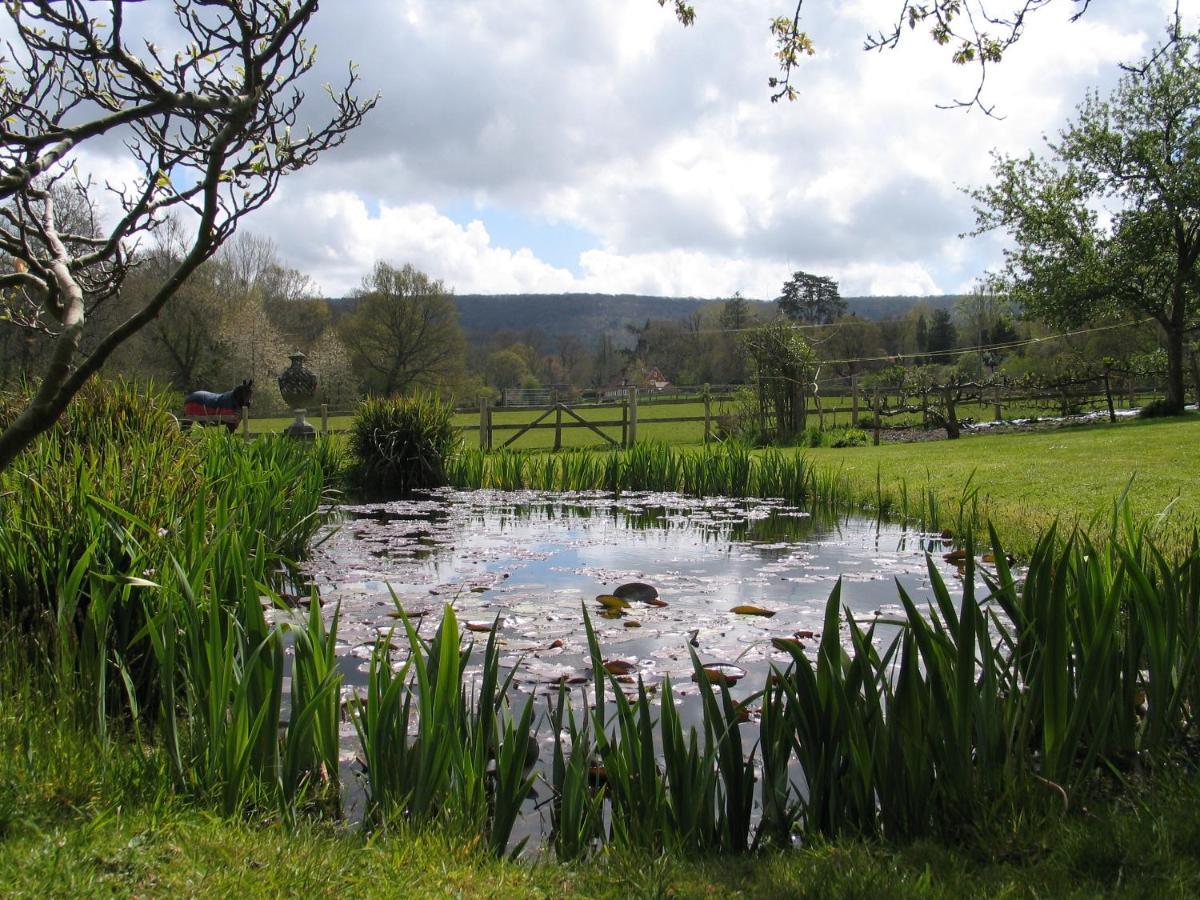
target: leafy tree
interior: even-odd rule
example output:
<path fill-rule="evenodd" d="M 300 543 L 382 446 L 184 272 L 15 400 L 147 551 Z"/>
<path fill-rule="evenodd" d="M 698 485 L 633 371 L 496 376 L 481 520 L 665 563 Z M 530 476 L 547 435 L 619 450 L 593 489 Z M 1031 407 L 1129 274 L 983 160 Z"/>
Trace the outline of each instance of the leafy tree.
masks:
<path fill-rule="evenodd" d="M 919 314 L 916 321 L 915 327 L 914 338 L 917 351 L 921 354 L 926 353 L 929 347 L 928 325 L 924 314 Z"/>
<path fill-rule="evenodd" d="M 137 32 L 138 3 L 111 0 L 104 13 L 83 2 L 5 3 L 7 41 L 0 101 L 0 250 L 12 263 L 0 279 L 6 315 L 47 333 L 51 347 L 34 398 L 0 435 L 0 469 L 57 420 L 73 397 L 121 343 L 155 318 L 187 278 L 233 234 L 241 218 L 269 201 L 283 176 L 314 163 L 322 152 L 341 143 L 376 101 L 355 98 L 353 71 L 343 89 L 329 88 L 325 113 L 307 110 L 300 85 L 316 59 L 303 34 L 318 6 L 317 0 L 286 3 L 263 0 L 207 0 L 203 3 L 173 3 L 178 41 L 162 47 Z M 190 210 L 191 231 L 185 254 L 156 291 L 134 312 L 84 347 L 95 308 L 118 293 L 130 269 L 129 248 L 173 210 Z M 138 176 L 123 183 L 96 187 L 79 175 L 74 164 L 90 147 L 122 145 Z M 122 210 L 113 221 L 82 232 L 73 228 L 61 199 L 65 192 L 83 198 L 89 210 L 103 188 Z M 302 119 L 309 128 L 293 135 L 292 126 Z"/>
<path fill-rule="evenodd" d="M 797 270 L 784 285 L 781 295 L 777 300 L 780 310 L 793 320 L 813 324 L 829 324 L 846 313 L 846 303 L 840 296 L 837 282 L 827 277 L 814 275 Z"/>
<path fill-rule="evenodd" d="M 812 393 L 816 356 L 812 347 L 795 325 L 785 319 L 780 319 L 744 333 L 743 341 L 753 368 L 758 414 L 763 427 L 763 439 L 786 441 L 803 432 L 806 426 L 807 397 Z"/>
<path fill-rule="evenodd" d="M 517 349 L 508 348 L 492 352 L 487 359 L 487 370 L 489 383 L 500 390 L 519 387 L 526 383 L 532 376 L 526 356 Z"/>
<path fill-rule="evenodd" d="M 950 312 L 944 309 L 937 309 L 933 312 L 927 334 L 925 350 L 930 354 L 934 362 L 947 363 L 951 361 L 951 352 L 957 344 L 957 330 L 952 320 Z"/>
<path fill-rule="evenodd" d="M 737 332 L 749 326 L 755 317 L 749 306 L 749 302 L 738 291 L 723 303 L 719 316 L 720 328 L 733 332 Z"/>
<path fill-rule="evenodd" d="M 416 387 L 446 389 L 462 376 L 465 360 L 465 344 L 452 294 L 440 281 L 431 279 L 410 264 L 397 268 L 383 261 L 377 262 L 371 275 L 365 278 L 354 312 L 339 323 L 339 336 L 351 352 L 353 368 L 366 391 L 374 395 L 386 397 L 407 392 Z"/>
<path fill-rule="evenodd" d="M 1140 66 L 1128 68 L 1110 99 L 1091 93 L 1045 159 L 1032 155 L 1019 159 L 996 156 L 993 185 L 971 193 L 976 202 L 977 233 L 997 229 L 1009 232 L 1016 246 L 1008 252 L 1004 277 L 1009 293 L 1024 309 L 1048 322 L 1067 327 L 1105 319 L 1148 316 L 1159 324 L 1167 362 L 1166 410 L 1177 414 L 1184 406 L 1185 340 L 1200 320 L 1200 35 L 1180 35 Z"/>
<path fill-rule="evenodd" d="M 862 372 L 872 364 L 867 361 L 882 354 L 879 324 L 852 314 L 838 319 L 821 339 L 822 360 L 830 361 L 835 372 L 842 375 L 851 376 Z"/>

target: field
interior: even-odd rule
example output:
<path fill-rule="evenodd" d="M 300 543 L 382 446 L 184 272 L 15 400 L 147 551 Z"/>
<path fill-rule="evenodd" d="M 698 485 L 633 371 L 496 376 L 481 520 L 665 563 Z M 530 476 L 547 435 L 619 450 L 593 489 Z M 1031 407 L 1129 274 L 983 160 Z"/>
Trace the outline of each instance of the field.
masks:
<path fill-rule="evenodd" d="M 953 442 L 945 440 L 841 449 L 816 448 L 804 451 L 817 466 L 838 468 L 851 478 L 861 502 L 869 504 L 875 495 L 877 474 L 883 487 L 896 492 L 905 483 L 911 492 L 931 487 L 947 509 L 959 501 L 968 482 L 977 490 L 984 513 L 1010 535 L 1033 536 L 1057 518 L 1067 524 L 1086 524 L 1095 517 L 1106 518 L 1132 478 L 1128 502 L 1136 518 L 1156 517 L 1164 513 L 1179 526 L 1200 519 L 1200 491 L 1195 490 L 1200 469 L 1200 416 L 1171 421 L 1130 421 L 1035 432 L 968 436 Z"/>
<path fill-rule="evenodd" d="M 675 445 L 699 444 L 703 442 L 704 403 L 700 400 L 676 400 L 664 401 L 643 397 L 639 403 L 638 440 L 663 441 Z M 492 426 L 504 426 L 494 430 L 492 447 L 498 449 L 520 429 L 512 427 L 531 423 L 545 412 L 544 408 L 497 408 L 492 409 Z M 813 428 L 822 422 L 827 429 L 851 426 L 851 398 L 847 396 L 823 397 L 824 416 L 819 416 L 815 405 L 810 406 Z M 617 442 L 621 440 L 621 405 L 581 405 L 573 409 L 582 419 L 593 423 L 610 422 L 601 429 Z M 562 448 L 607 446 L 606 442 L 590 429 L 579 424 L 568 414 L 563 414 Z M 555 415 L 551 413 L 538 427 L 524 434 L 511 445 L 512 449 L 549 449 L 553 447 Z M 1048 404 L 1023 401 L 1005 404 L 1001 412 L 1006 419 L 1053 416 L 1059 412 Z M 470 446 L 478 446 L 479 411 L 472 409 L 455 412 L 454 423 L 464 429 L 464 439 Z M 294 420 L 289 416 L 255 417 L 250 418 L 251 435 L 281 432 Z M 995 418 L 992 404 L 963 404 L 957 408 L 961 419 L 988 423 Z M 351 427 L 354 415 L 349 411 L 331 411 L 327 418 L 327 429 L 332 432 L 344 432 Z M 710 409 L 715 431 L 718 417 L 737 412 L 738 405 L 731 397 L 713 399 Z M 886 418 L 886 426 L 913 426 L 922 424 L 920 413 L 904 413 Z M 319 411 L 314 411 L 308 420 L 319 429 L 323 426 Z M 1097 399 L 1083 406 L 1084 411 L 1103 407 L 1102 399 Z M 693 419 L 689 422 L 654 423 L 653 419 Z M 869 414 L 864 401 L 860 407 L 860 416 Z"/>

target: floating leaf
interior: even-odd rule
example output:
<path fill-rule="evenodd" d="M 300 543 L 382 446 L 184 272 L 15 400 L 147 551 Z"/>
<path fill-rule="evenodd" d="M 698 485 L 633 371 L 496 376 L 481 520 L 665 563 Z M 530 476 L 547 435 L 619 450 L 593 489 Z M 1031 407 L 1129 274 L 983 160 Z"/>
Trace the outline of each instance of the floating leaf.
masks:
<path fill-rule="evenodd" d="M 658 599 L 659 593 L 655 587 L 641 582 L 631 582 L 619 586 L 613 591 L 613 595 L 630 602 L 651 603 Z"/>
<path fill-rule="evenodd" d="M 943 557 L 945 561 L 953 563 L 963 563 L 966 559 L 966 553 L 965 549 L 959 548 L 946 553 Z"/>
<path fill-rule="evenodd" d="M 472 632 L 487 633 L 491 632 L 494 624 L 486 622 L 474 622 L 468 621 L 465 625 L 466 628 Z M 495 625 L 502 625 L 502 620 L 499 620 Z"/>
<path fill-rule="evenodd" d="M 713 663 L 704 665 L 701 670 L 709 684 L 731 686 L 735 684 L 746 675 L 745 670 L 735 665 L 726 663 Z M 691 680 L 698 681 L 698 676 L 694 673 Z"/>
<path fill-rule="evenodd" d="M 637 667 L 635 663 L 626 660 L 615 659 L 603 661 L 603 668 L 609 673 L 615 675 L 627 675 L 635 671 Z"/>
<path fill-rule="evenodd" d="M 770 610 L 757 606 L 744 604 L 733 607 L 730 612 L 742 615 L 760 616 L 769 618 L 775 615 L 775 611 Z"/>
<path fill-rule="evenodd" d="M 641 627 L 641 623 L 639 621 L 630 619 L 624 622 L 624 628 L 637 628 Z"/>
<path fill-rule="evenodd" d="M 804 644 L 800 641 L 794 638 L 771 638 L 771 644 L 776 649 L 785 652 L 800 651 L 804 649 Z"/>
<path fill-rule="evenodd" d="M 815 632 L 811 630 L 798 630 L 793 633 L 794 637 L 798 639 L 811 639 L 815 637 Z"/>
<path fill-rule="evenodd" d="M 614 610 L 629 608 L 630 604 L 627 600 L 614 594 L 601 594 L 596 597 L 596 601 L 607 609 Z"/>

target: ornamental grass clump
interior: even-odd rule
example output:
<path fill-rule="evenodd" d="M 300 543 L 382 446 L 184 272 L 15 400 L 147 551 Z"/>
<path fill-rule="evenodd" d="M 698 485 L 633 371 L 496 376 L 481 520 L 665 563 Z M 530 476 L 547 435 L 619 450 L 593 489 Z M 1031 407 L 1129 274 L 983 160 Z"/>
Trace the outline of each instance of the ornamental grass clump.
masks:
<path fill-rule="evenodd" d="M 461 440 L 452 423 L 452 408 L 431 395 L 419 394 L 414 396 L 366 400 L 358 407 L 350 434 L 351 480 L 363 492 L 372 495 L 406 495 L 416 490 L 442 486 L 450 482 L 451 460 L 459 452 Z"/>

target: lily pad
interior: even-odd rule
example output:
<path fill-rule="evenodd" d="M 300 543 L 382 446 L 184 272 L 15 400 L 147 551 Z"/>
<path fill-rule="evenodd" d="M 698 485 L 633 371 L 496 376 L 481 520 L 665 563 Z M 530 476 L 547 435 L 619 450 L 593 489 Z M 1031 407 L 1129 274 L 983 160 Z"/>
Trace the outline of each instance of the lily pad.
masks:
<path fill-rule="evenodd" d="M 615 675 L 627 675 L 636 671 L 637 667 L 635 663 L 627 660 L 614 659 L 603 661 L 603 668 L 609 673 Z"/>
<path fill-rule="evenodd" d="M 602 594 L 596 596 L 596 601 L 607 609 L 614 610 L 629 608 L 630 604 L 628 600 L 614 594 Z"/>
<path fill-rule="evenodd" d="M 741 615 L 747 615 L 765 617 L 769 618 L 774 616 L 777 612 L 757 606 L 745 604 L 732 607 L 731 612 Z"/>
<path fill-rule="evenodd" d="M 746 675 L 746 671 L 740 667 L 729 663 L 712 663 L 703 665 L 701 670 L 704 676 L 710 684 L 730 686 L 734 685 Z M 699 681 L 698 674 L 693 674 L 692 681 Z"/>
<path fill-rule="evenodd" d="M 626 601 L 651 604 L 658 599 L 659 595 L 657 588 L 641 582 L 631 582 L 619 586 L 613 591 L 613 595 Z"/>

